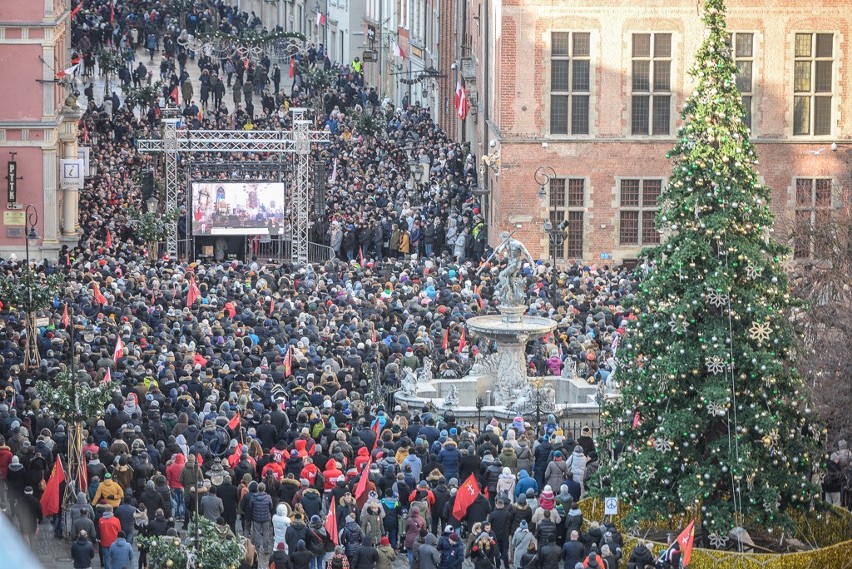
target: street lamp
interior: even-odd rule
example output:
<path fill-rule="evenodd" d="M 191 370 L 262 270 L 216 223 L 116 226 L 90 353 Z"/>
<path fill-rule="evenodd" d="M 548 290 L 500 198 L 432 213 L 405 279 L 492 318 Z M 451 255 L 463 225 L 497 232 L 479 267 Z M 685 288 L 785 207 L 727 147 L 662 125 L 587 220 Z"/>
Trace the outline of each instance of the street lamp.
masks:
<path fill-rule="evenodd" d="M 36 208 L 31 205 L 27 205 L 25 211 L 25 255 L 26 271 L 25 276 L 27 283 L 28 306 L 27 307 L 27 343 L 25 361 L 26 368 L 39 362 L 39 354 L 36 339 L 35 312 L 33 308 L 32 291 L 34 284 L 30 262 L 29 243 L 39 238 L 36 228 L 38 220 L 38 216 Z"/>
<path fill-rule="evenodd" d="M 552 264 L 552 272 L 551 283 L 552 289 L 551 300 L 554 308 L 557 308 L 559 303 L 558 299 L 557 280 L 557 259 L 564 243 L 566 222 L 565 220 L 561 221 L 555 228 L 549 218 L 544 223 L 543 229 L 548 235 L 549 239 L 550 253 Z"/>
<path fill-rule="evenodd" d="M 146 208 L 148 213 L 156 213 L 159 205 L 159 201 L 157 197 L 152 196 L 148 198 L 145 202 L 146 204 Z"/>
<path fill-rule="evenodd" d="M 540 186 L 538 194 L 539 198 L 545 198 L 547 195 L 547 191 L 545 187 L 549 182 L 552 179 L 556 177 L 555 171 L 552 167 L 546 166 L 542 166 L 537 169 L 534 174 L 534 179 Z"/>

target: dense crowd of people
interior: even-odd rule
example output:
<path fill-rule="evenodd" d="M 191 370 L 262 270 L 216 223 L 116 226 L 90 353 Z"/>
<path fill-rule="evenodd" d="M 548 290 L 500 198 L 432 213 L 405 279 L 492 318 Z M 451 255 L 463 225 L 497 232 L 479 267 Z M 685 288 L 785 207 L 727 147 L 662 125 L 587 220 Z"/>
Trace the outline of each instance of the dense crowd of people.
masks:
<path fill-rule="evenodd" d="M 567 433 L 551 415 L 541 426 L 525 417 L 468 426 L 429 407 L 413 409 L 375 393 L 397 389 L 406 370 L 420 369 L 428 355 L 438 376 L 462 377 L 476 354 L 493 348 L 472 338 L 460 346 L 465 318 L 492 310 L 497 261 L 479 271 L 489 252 L 481 202 L 472 192 L 476 176 L 474 158 L 434 123 L 428 109 L 380 103 L 356 65 L 335 65 L 318 45 L 296 55 L 303 64 L 338 70 L 336 84 L 320 89 L 281 79 L 280 68 L 236 54 L 222 60 L 188 51 L 184 35 L 218 28 L 238 34 L 261 26 L 255 14 L 242 14 L 221 2 L 199 2 L 185 14 L 170 9 L 167 1 L 91 1 L 74 19 L 73 44 L 83 58 L 83 75 L 99 74 L 98 49 L 111 44 L 127 56 L 126 85 L 148 81 L 142 60 L 160 57 L 164 104 L 179 104 L 191 128 L 290 128 L 289 107 L 308 107 L 317 127 L 329 129 L 332 141 L 315 151 L 330 175 L 324 213 L 314 211 L 313 238 L 327 241 L 338 258 L 319 265 L 270 264 L 257 259 L 193 262 L 165 257 L 152 261 L 129 221 L 128 209 L 142 207 L 138 174 L 152 159 L 137 152 L 134 142 L 159 129 L 158 105 L 140 114 L 109 93 L 98 103 L 91 86 L 80 130 L 99 172 L 80 193 L 80 246 L 62 251 L 59 262 L 34 265 L 39 275 L 64 274 L 64 291 L 48 310 L 50 324 L 37 330 L 41 364 L 33 370 L 24 368 L 25 319 L 14 307 L 4 306 L 0 323 L 3 401 L 0 405 L 0 479 L 7 508 L 30 543 L 43 520 L 39 502 L 56 456 L 66 457 L 68 426 L 35 391 L 34 383 L 71 367 L 73 327 L 79 383 L 98 384 L 108 374 L 117 387 L 102 416 L 87 420 L 84 448 L 87 483 L 66 515 L 53 518 L 55 536 L 71 535 L 74 568 L 146 566 L 146 553 L 139 536 L 182 535 L 198 516 L 212 521 L 223 539 L 242 539 L 247 552 L 242 568 L 268 562 L 275 569 L 388 569 L 405 559 L 413 569 L 460 569 L 466 561 L 478 569 L 636 568 L 678 566 L 677 546 L 655 552 L 641 542 L 629 552 L 615 526 L 587 517 L 578 504 L 598 468 L 600 454 L 590 427 Z M 606 382 L 614 368 L 614 345 L 629 324 L 638 277 L 628 270 L 570 262 L 557 269 L 542 261 L 525 267 L 530 311 L 557 320 L 557 332 L 528 346 L 530 374 L 559 375 L 565 367 L 594 383 Z M 409 151 L 430 168 L 430 183 L 413 187 L 406 183 Z M 239 177 L 241 165 L 265 156 L 219 156 Z M 20 277 L 26 264 L 12 259 L 1 262 L 8 278 Z M 367 132 L 355 117 L 365 112 L 379 120 L 378 132 Z M 851 456 L 844 443 L 836 462 L 847 469 Z M 186 305 L 191 286 L 198 286 L 199 299 Z M 191 74 L 198 67 L 198 103 Z M 181 90 L 180 101 L 169 101 L 176 86 Z M 475 498 L 464 497 L 475 481 Z M 61 324 L 66 305 L 71 322 Z M 223 95 L 232 88 L 233 106 Z"/>

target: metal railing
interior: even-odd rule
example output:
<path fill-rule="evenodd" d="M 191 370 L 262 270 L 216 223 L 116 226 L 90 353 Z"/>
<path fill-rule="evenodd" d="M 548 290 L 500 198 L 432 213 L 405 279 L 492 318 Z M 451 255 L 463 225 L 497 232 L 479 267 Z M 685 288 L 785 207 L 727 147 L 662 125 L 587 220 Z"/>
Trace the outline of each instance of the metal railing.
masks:
<path fill-rule="evenodd" d="M 262 261 L 270 261 L 279 263 L 292 260 L 293 246 L 292 238 L 280 238 L 267 241 L 263 240 L 247 239 L 245 247 L 245 258 L 250 260 L 253 256 Z M 326 245 L 308 241 L 308 261 L 311 263 L 324 263 L 335 257 L 332 248 Z"/>

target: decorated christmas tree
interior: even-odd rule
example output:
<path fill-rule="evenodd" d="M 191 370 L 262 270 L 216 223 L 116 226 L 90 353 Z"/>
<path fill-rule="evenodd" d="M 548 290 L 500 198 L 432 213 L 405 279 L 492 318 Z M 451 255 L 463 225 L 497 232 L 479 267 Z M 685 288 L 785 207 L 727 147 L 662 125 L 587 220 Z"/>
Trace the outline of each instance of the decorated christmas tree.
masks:
<path fill-rule="evenodd" d="M 606 404 L 603 413 L 604 444 L 619 456 L 604 465 L 602 473 L 612 486 L 602 491 L 630 505 L 628 523 L 664 521 L 678 514 L 701 519 L 707 534 L 725 537 L 734 526 L 769 529 L 791 527 L 791 511 L 809 508 L 819 489 L 809 481 L 818 452 L 803 385 L 794 365 L 793 330 L 787 311 L 791 301 L 784 266 L 788 248 L 773 239 L 769 189 L 758 183 L 757 157 L 749 139 L 725 26 L 724 0 L 704 0 L 705 38 L 691 73 L 696 85 L 683 110 L 679 140 L 669 155 L 675 166 L 660 199 L 656 223 L 663 236 L 663 244 L 647 252 L 648 268 L 636 301 L 641 314 L 630 328 L 617 353 L 621 397 Z"/>

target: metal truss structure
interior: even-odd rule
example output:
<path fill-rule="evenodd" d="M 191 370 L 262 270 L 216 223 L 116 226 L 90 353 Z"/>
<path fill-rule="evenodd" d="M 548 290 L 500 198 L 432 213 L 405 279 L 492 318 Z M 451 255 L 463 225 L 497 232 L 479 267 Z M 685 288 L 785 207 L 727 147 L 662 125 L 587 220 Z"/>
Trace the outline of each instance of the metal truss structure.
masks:
<path fill-rule="evenodd" d="M 292 262 L 304 264 L 308 262 L 308 239 L 310 196 L 310 152 L 312 143 L 329 142 L 329 132 L 310 130 L 310 121 L 306 119 L 306 110 L 302 108 L 292 108 L 294 130 L 285 131 L 191 130 L 181 130 L 177 128 L 179 120 L 174 118 L 163 119 L 163 139 L 142 139 L 137 141 L 137 149 L 142 153 L 165 153 L 165 193 L 166 209 L 171 210 L 179 208 L 178 195 L 180 188 L 178 177 L 178 155 L 182 153 L 243 153 L 258 152 L 278 154 L 287 153 L 296 155 L 295 181 L 292 190 L 293 205 L 292 210 L 293 245 Z M 177 256 L 177 224 L 173 223 L 167 241 L 167 253 L 173 256 Z"/>

